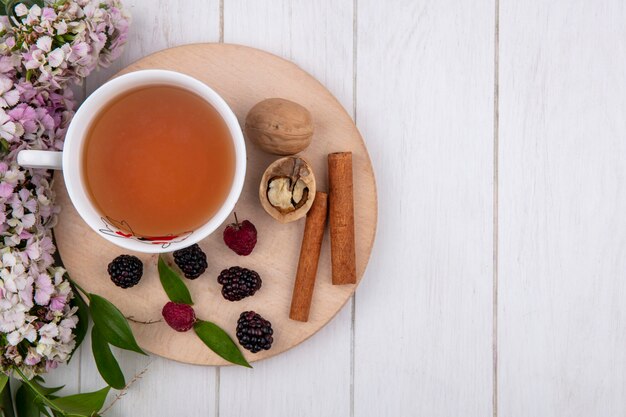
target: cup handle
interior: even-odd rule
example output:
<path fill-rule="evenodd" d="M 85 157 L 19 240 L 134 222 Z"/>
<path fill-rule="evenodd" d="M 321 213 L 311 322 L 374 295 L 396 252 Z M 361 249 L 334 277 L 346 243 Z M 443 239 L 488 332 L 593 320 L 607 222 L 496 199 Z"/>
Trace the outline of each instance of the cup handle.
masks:
<path fill-rule="evenodd" d="M 62 152 L 35 150 L 21 150 L 17 156 L 17 163 L 21 166 L 27 168 L 36 168 L 60 170 L 62 169 Z"/>

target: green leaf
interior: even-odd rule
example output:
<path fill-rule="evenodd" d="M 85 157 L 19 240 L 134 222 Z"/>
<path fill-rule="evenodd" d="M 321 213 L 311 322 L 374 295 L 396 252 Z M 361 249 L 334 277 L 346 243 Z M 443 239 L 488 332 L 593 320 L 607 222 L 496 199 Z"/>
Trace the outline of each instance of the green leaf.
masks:
<path fill-rule="evenodd" d="M 21 370 L 17 367 L 13 366 L 12 368 L 20 377 L 22 381 L 22 384 L 27 386 L 28 388 L 35 395 L 37 403 L 42 403 L 54 409 L 56 406 L 52 403 L 51 398 L 46 397 L 45 388 L 39 385 L 39 381 L 43 382 L 43 378 L 39 377 L 36 377 L 31 380 L 28 379 Z M 57 390 L 62 388 L 51 388 L 50 390 Z"/>
<path fill-rule="evenodd" d="M 214 352 L 218 355 L 231 363 L 250 368 L 253 368 L 246 360 L 237 346 L 226 332 L 214 323 L 198 320 L 194 326 L 194 330 L 200 339 Z"/>
<path fill-rule="evenodd" d="M 159 256 L 158 264 L 158 268 L 160 279 L 162 286 L 169 298 L 172 302 L 188 304 L 189 305 L 194 305 L 190 294 L 185 284 L 177 273 L 171 268 L 166 263 L 162 256 Z"/>
<path fill-rule="evenodd" d="M 37 398 L 33 391 L 26 385 L 22 385 L 17 391 L 15 400 L 16 404 L 17 415 L 20 417 L 40 417 L 40 413 L 39 406 L 37 403 Z"/>
<path fill-rule="evenodd" d="M 13 406 L 14 402 L 11 395 L 10 383 L 8 381 L 8 376 L 3 388 L 0 392 L 0 415 L 3 417 L 15 417 L 14 407 Z"/>
<path fill-rule="evenodd" d="M 9 378 L 6 374 L 0 373 L 0 393 L 4 389 L 9 380 Z"/>
<path fill-rule="evenodd" d="M 43 386 L 38 382 L 44 383 L 43 379 L 35 377 L 34 379 L 29 382 L 36 387 L 39 392 L 48 397 L 49 396 L 59 391 L 64 388 L 64 386 L 52 387 L 47 387 Z"/>
<path fill-rule="evenodd" d="M 71 301 L 71 305 L 78 307 L 77 315 L 78 317 L 78 322 L 75 331 L 75 339 L 76 343 L 74 348 L 68 361 L 69 362 L 78 348 L 83 342 L 87 332 L 89 323 L 89 308 L 76 287 L 73 284 L 72 286 L 74 297 Z"/>
<path fill-rule="evenodd" d="M 39 409 L 41 414 L 42 414 L 47 417 L 52 417 L 52 413 L 51 415 L 50 413 L 43 404 L 39 407 Z"/>
<path fill-rule="evenodd" d="M 53 404 L 60 409 L 67 415 L 72 415 L 89 417 L 96 413 L 98 413 L 103 406 L 111 387 L 108 386 L 96 392 L 78 394 L 59 398 L 52 401 Z"/>
<path fill-rule="evenodd" d="M 39 409 L 40 413 L 47 417 L 53 417 L 53 411 L 49 410 L 46 406 L 46 405 L 41 402 L 38 402 Z"/>
<path fill-rule="evenodd" d="M 104 339 L 109 343 L 120 348 L 136 352 L 142 354 L 146 354 L 138 345 L 133 335 L 129 325 L 126 319 L 120 311 L 111 303 L 102 297 L 95 294 L 90 294 L 89 297 L 91 301 L 89 306 L 94 325 L 98 326 L 99 331 Z"/>
<path fill-rule="evenodd" d="M 0 156 L 4 157 L 5 156 L 9 153 L 10 149 L 10 146 L 7 140 L 3 138 L 1 138 L 0 141 Z M 0 15 L 3 15 L 1 12 Z"/>
<path fill-rule="evenodd" d="M 92 329 L 92 350 L 98 371 L 104 380 L 112 387 L 119 390 L 123 388 L 126 385 L 124 376 L 117 361 L 112 352 L 108 343 L 104 338 L 96 325 L 94 325 Z"/>

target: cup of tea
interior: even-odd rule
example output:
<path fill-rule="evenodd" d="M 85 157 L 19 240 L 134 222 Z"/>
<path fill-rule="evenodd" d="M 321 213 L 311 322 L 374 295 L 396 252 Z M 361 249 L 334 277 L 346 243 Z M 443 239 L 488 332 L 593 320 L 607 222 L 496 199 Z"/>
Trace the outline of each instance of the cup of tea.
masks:
<path fill-rule="evenodd" d="M 241 128 L 235 115 L 226 102 L 213 90 L 201 81 L 181 73 L 163 70 L 142 70 L 119 76 L 103 85 L 87 98 L 77 111 L 67 131 L 63 152 L 25 150 L 18 153 L 18 163 L 25 167 L 62 169 L 64 181 L 71 201 L 82 218 L 95 232 L 108 241 L 128 250 L 149 253 L 169 252 L 189 246 L 205 238 L 219 227 L 233 210 L 242 190 L 246 169 L 246 150 Z"/>

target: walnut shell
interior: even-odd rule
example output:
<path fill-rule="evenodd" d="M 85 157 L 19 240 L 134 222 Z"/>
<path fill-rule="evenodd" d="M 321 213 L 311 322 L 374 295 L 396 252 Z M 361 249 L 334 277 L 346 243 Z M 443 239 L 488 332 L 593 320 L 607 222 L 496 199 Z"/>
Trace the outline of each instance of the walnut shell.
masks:
<path fill-rule="evenodd" d="M 257 103 L 248 113 L 245 123 L 245 133 L 248 138 L 266 152 L 279 155 L 295 155 L 309 146 L 314 131 L 311 113 L 304 107 L 294 102 L 279 98 L 270 98 Z"/>
<path fill-rule="evenodd" d="M 313 204 L 316 191 L 316 181 L 311 167 L 307 161 L 296 155 L 279 159 L 272 163 L 266 170 L 262 178 L 259 189 L 259 196 L 262 206 L 268 214 L 281 223 L 286 223 L 294 221 L 305 216 Z"/>

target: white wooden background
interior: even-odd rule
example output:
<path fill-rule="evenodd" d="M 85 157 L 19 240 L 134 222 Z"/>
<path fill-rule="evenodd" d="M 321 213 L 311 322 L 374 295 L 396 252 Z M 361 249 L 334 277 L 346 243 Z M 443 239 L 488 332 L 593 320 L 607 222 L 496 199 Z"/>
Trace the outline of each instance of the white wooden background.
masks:
<path fill-rule="evenodd" d="M 376 171 L 380 203 L 379 231 L 370 266 L 354 300 L 321 332 L 294 350 L 256 365 L 255 369 L 197 367 L 124 353 L 120 354 L 128 378 L 151 362 L 147 375 L 106 415 L 134 417 L 170 416 L 201 417 L 388 416 L 521 416 L 624 416 L 626 412 L 626 1 L 618 0 L 386 0 L 125 0 L 134 17 L 129 46 L 117 66 L 90 77 L 83 92 L 90 93 L 119 68 L 155 50 L 192 42 L 239 43 L 265 49 L 296 62 L 323 82 L 353 115 L 368 145 Z M 50 377 L 74 391 L 101 387 L 87 342 L 78 360 Z"/>

